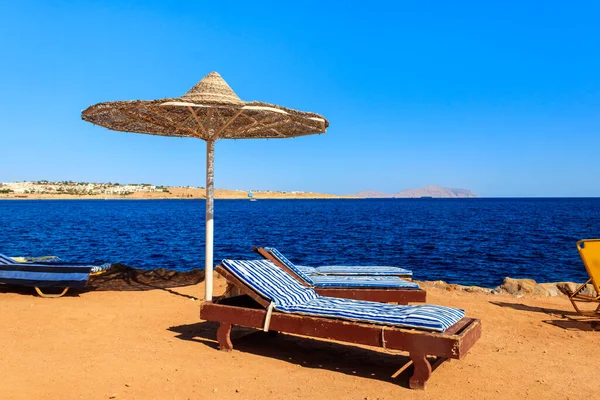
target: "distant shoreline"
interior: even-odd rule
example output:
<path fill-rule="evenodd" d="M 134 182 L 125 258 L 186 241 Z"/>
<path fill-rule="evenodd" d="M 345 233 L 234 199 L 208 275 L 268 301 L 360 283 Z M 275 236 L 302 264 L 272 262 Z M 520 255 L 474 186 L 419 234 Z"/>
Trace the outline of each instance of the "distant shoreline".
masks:
<path fill-rule="evenodd" d="M 128 197 L 124 198 L 118 197 L 109 197 L 105 198 L 80 196 L 82 197 L 67 197 L 63 198 L 59 197 L 29 197 L 25 198 L 19 197 L 0 197 L 0 201 L 25 201 L 30 200 L 41 201 L 72 200 L 76 201 L 81 200 L 92 200 L 96 201 L 111 200 L 125 201 L 142 200 L 146 201 L 161 200 L 205 200 L 204 197 L 191 198 L 173 197 L 162 197 L 158 198 L 140 197 Z M 349 197 L 274 197 L 254 198 L 257 200 L 362 200 L 364 199 Z M 215 200 L 242 200 L 249 201 L 249 198 L 232 198 L 228 197 L 224 198 L 220 197 L 216 197 Z"/>
<path fill-rule="evenodd" d="M 202 187 L 162 186 L 147 184 L 96 183 L 64 181 L 60 182 L 38 181 L 25 181 L 17 182 L 0 183 L 0 199 L 33 200 L 58 199 L 63 200 L 89 200 L 96 199 L 100 200 L 111 199 L 125 200 L 178 199 L 206 199 L 206 189 Z M 243 190 L 214 189 L 214 199 L 316 199 L 339 198 L 351 198 L 356 196 L 340 196 L 331 194 L 300 191 Z"/>
<path fill-rule="evenodd" d="M 171 193 L 159 192 L 142 192 L 123 195 L 100 195 L 102 194 L 88 195 L 54 194 L 40 194 L 36 193 L 28 194 L 16 194 L 12 193 L 4 194 L 0 194 L 0 200 L 205 200 L 204 190 L 196 189 L 179 189 Z M 215 190 L 215 199 L 242 200 L 293 199 L 341 199 L 356 198 L 352 196 L 339 196 L 327 194 L 304 192 L 295 193 L 277 192 L 253 192 L 253 197 L 248 197 L 248 192 L 243 191 Z"/>

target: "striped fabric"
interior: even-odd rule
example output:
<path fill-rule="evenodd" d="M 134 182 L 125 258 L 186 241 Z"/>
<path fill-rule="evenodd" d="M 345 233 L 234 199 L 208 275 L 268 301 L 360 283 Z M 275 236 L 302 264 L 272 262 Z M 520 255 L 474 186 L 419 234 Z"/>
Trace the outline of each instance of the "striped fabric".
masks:
<path fill-rule="evenodd" d="M 276 258 L 294 272 L 301 278 L 308 283 L 314 284 L 310 276 L 304 273 L 303 271 L 296 267 L 296 265 L 289 260 L 282 254 L 276 249 L 272 247 L 265 247 L 264 249 Z"/>
<path fill-rule="evenodd" d="M 113 265 L 110 263 L 104 263 L 104 264 L 97 266 L 92 266 L 91 269 L 91 273 L 94 274 L 96 274 L 107 270 Z"/>
<path fill-rule="evenodd" d="M 316 293 L 311 288 L 304 286 L 283 270 L 267 260 L 226 260 L 222 261 L 221 265 L 238 278 L 251 287 L 259 294 L 280 306 L 305 303 L 317 297 Z"/>
<path fill-rule="evenodd" d="M 346 288 L 385 288 L 408 289 L 419 289 L 419 285 L 414 282 L 410 282 L 394 276 L 354 276 L 332 275 L 316 275 L 311 277 L 314 287 L 333 288 L 331 287 Z"/>
<path fill-rule="evenodd" d="M 324 266 L 316 267 L 298 266 L 293 263 L 274 247 L 265 247 L 264 249 L 288 267 L 294 271 L 311 277 L 318 274 L 323 275 L 354 275 L 361 276 L 365 275 L 370 276 L 389 276 L 412 277 L 412 271 L 404 268 L 389 266 Z"/>
<path fill-rule="evenodd" d="M 326 275 L 307 275 L 299 268 L 278 251 L 274 248 L 264 248 L 270 253 L 293 271 L 307 283 L 314 287 L 321 288 L 385 288 L 408 289 L 418 289 L 419 285 L 413 282 L 409 282 L 395 276 L 363 276 L 359 275 L 355 276 L 334 275 L 330 276 Z"/>
<path fill-rule="evenodd" d="M 283 312 L 372 323 L 428 330 L 442 332 L 463 318 L 465 314 L 463 310 L 433 305 L 404 306 L 364 301 L 326 297 L 317 295 L 311 288 L 304 287 L 283 270 L 271 262 L 266 260 L 245 261 L 223 260 L 222 266 L 258 293 L 273 303 L 276 310 Z"/>
<path fill-rule="evenodd" d="M 313 316 L 338 318 L 348 320 L 422 329 L 442 332 L 463 318 L 466 314 L 463 310 L 434 305 L 414 305 L 404 306 L 382 303 L 320 296 L 306 303 L 287 306 L 283 309 L 274 307 L 280 311 Z"/>
<path fill-rule="evenodd" d="M 360 275 L 383 276 L 397 276 L 412 277 L 413 274 L 411 270 L 403 268 L 391 266 L 321 266 L 316 268 L 317 273 L 328 275 Z"/>
<path fill-rule="evenodd" d="M 297 268 L 305 274 L 308 275 L 317 275 L 318 273 L 317 268 L 313 267 L 307 266 L 296 265 Z"/>
<path fill-rule="evenodd" d="M 389 266 L 321 266 L 319 267 L 303 266 L 295 264 L 296 268 L 297 268 L 307 275 L 311 276 L 316 275 L 332 275 L 355 276 L 395 276 L 408 278 L 413 276 L 412 271 L 404 268 Z"/>
<path fill-rule="evenodd" d="M 17 264 L 16 261 L 15 261 L 11 258 L 2 254 L 0 254 L 0 265 L 6 265 Z"/>

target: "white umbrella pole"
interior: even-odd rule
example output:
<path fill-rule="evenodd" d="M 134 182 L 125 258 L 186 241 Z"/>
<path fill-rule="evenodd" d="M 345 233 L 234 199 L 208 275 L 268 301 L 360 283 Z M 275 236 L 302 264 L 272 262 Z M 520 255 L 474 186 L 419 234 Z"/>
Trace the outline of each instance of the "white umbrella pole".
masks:
<path fill-rule="evenodd" d="M 206 169 L 206 224 L 205 257 L 205 301 L 212 301 L 213 285 L 213 228 L 214 206 L 214 140 L 209 140 L 206 142 L 207 146 Z"/>

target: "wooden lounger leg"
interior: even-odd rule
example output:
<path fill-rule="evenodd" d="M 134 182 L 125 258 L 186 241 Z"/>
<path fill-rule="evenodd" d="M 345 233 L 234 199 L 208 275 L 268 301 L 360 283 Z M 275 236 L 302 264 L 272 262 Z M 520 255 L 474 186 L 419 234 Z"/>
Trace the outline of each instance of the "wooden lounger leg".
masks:
<path fill-rule="evenodd" d="M 39 296 L 43 298 L 58 298 L 63 296 L 69 289 L 69 287 L 65 287 L 63 291 L 59 294 L 46 294 L 41 291 L 39 287 L 35 287 L 35 289 Z"/>
<path fill-rule="evenodd" d="M 232 328 L 232 324 L 220 323 L 219 327 L 217 331 L 217 338 L 219 345 L 220 350 L 225 351 L 232 351 L 233 347 L 230 337 L 230 335 Z"/>
<path fill-rule="evenodd" d="M 412 376 L 409 381 L 409 385 L 411 389 L 417 389 L 424 390 L 426 385 L 427 380 L 430 378 L 432 371 L 431 365 L 427 359 L 425 354 L 411 353 L 410 356 L 414 366 L 414 372 Z"/>

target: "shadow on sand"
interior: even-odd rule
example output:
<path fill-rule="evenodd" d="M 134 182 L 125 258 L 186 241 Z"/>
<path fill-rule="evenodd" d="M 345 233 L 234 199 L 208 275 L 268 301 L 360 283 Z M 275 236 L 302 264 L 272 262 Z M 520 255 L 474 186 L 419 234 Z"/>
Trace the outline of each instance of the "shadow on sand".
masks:
<path fill-rule="evenodd" d="M 540 307 L 535 306 L 531 306 L 519 303 L 514 303 L 494 301 L 490 301 L 490 305 L 491 304 L 502 307 L 512 308 L 516 310 L 522 311 L 526 311 L 542 313 L 553 316 L 560 316 L 564 318 L 568 316 L 574 316 L 578 314 L 573 311 L 567 311 L 563 310 Z"/>
<path fill-rule="evenodd" d="M 591 331 L 600 331 L 600 317 L 597 319 L 574 319 L 570 318 L 562 320 L 544 320 L 543 322 L 548 324 L 553 325 L 566 330 Z"/>
<path fill-rule="evenodd" d="M 158 285 L 143 283 L 137 283 L 138 290 L 161 290 L 166 292 L 170 294 L 194 300 L 200 300 L 197 297 L 183 293 L 177 291 L 169 288 Z M 95 288 L 85 288 L 80 291 L 85 292 L 95 291 Z M 116 289 L 112 291 L 122 291 L 117 289 Z"/>
<path fill-rule="evenodd" d="M 574 311 L 569 311 L 532 306 L 518 303 L 514 303 L 491 301 L 490 303 L 497 306 L 511 308 L 516 310 L 542 313 L 552 317 L 559 317 L 562 319 L 548 320 L 543 320 L 542 322 L 567 330 L 594 331 L 600 331 L 600 315 L 596 318 L 581 317 Z"/>
<path fill-rule="evenodd" d="M 408 356 L 399 354 L 384 353 L 352 345 L 348 345 L 279 333 L 275 334 L 239 327 L 235 327 L 232 332 L 231 337 L 235 350 L 260 356 L 281 360 L 307 368 L 324 369 L 349 375 L 378 380 L 408 387 L 408 381 L 413 372 L 412 366 L 405 370 L 396 377 L 392 377 L 400 368 L 410 360 Z M 209 322 L 201 322 L 193 324 L 172 327 L 168 329 L 176 334 L 179 339 L 201 343 L 213 349 L 218 349 L 216 338 L 217 323 Z"/>

